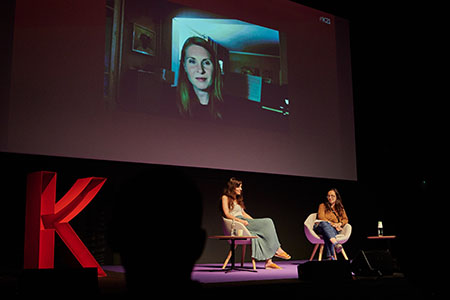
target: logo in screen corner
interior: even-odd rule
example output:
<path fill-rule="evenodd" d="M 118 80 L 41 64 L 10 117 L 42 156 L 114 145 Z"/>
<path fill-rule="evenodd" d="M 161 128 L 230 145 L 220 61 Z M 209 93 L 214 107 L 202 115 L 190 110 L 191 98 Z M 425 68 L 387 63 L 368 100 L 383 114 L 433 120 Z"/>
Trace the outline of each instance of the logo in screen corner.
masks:
<path fill-rule="evenodd" d="M 321 16 L 319 19 L 319 21 L 328 25 L 331 25 L 331 19 L 327 17 Z"/>

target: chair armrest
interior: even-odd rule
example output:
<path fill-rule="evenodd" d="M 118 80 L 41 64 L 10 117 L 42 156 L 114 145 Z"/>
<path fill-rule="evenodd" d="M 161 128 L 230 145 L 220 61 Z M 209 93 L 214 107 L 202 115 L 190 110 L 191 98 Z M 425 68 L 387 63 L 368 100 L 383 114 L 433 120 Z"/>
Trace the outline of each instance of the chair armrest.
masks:
<path fill-rule="evenodd" d="M 247 236 L 251 236 L 252 235 L 248 229 L 245 225 L 239 222 L 235 222 L 235 226 L 236 230 L 243 230 L 243 235 Z"/>
<path fill-rule="evenodd" d="M 243 235 L 246 236 L 250 236 L 251 234 L 248 229 L 245 225 L 239 222 L 235 221 L 235 229 L 238 230 L 243 230 Z M 232 220 L 227 218 L 223 217 L 225 228 L 229 234 L 231 232 L 231 228 Z"/>
<path fill-rule="evenodd" d="M 347 239 L 351 234 L 352 230 L 352 226 L 348 223 L 347 224 L 343 226 L 341 234 L 345 236 Z"/>

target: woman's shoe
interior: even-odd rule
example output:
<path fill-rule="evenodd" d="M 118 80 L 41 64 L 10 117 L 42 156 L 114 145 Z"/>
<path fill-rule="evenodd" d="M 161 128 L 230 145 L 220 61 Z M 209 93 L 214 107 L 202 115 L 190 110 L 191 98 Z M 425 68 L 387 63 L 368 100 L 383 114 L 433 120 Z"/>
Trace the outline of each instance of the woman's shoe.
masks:
<path fill-rule="evenodd" d="M 266 264 L 265 269 L 282 269 L 282 268 L 274 263 L 272 263 L 267 265 Z"/>
<path fill-rule="evenodd" d="M 275 253 L 274 257 L 275 255 L 275 257 L 287 260 L 291 259 L 291 256 L 286 253 L 287 252 L 283 252 L 280 254 Z"/>

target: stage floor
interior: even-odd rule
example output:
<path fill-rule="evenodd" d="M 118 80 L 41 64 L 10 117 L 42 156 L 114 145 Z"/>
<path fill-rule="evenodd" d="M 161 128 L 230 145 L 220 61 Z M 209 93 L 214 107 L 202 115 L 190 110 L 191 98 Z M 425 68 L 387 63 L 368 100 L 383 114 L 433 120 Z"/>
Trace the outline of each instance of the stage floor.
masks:
<path fill-rule="evenodd" d="M 252 267 L 250 262 L 245 263 L 242 270 L 234 270 L 229 273 L 222 269 L 222 263 L 202 264 L 195 264 L 191 277 L 202 285 L 202 296 L 214 296 L 227 294 L 260 296 L 264 297 L 271 296 L 289 295 L 295 298 L 308 297 L 316 299 L 329 299 L 329 294 L 323 288 L 323 282 L 316 282 L 299 280 L 297 268 L 299 264 L 307 262 L 307 260 L 293 260 L 289 261 L 275 261 L 283 270 L 264 270 L 264 262 L 256 262 L 256 272 L 252 272 Z M 423 299 L 424 294 L 411 285 L 400 272 L 393 275 L 381 278 L 373 277 L 356 277 L 352 280 L 342 282 L 338 281 L 327 283 L 328 289 L 340 291 L 338 295 L 345 295 L 345 299 L 414 299 L 418 296 Z M 124 287 L 124 269 L 120 266 L 102 266 L 109 276 L 99 280 L 99 287 L 102 295 L 120 294 Z M 240 267 L 240 263 L 236 263 L 236 267 Z"/>
<path fill-rule="evenodd" d="M 329 299 L 330 295 L 329 291 L 336 290 L 347 299 L 409 299 L 432 299 L 434 295 L 429 290 L 421 288 L 416 284 L 411 284 L 400 272 L 391 276 L 375 277 L 356 277 L 352 280 L 342 282 L 338 281 L 327 282 L 325 291 L 323 282 L 306 281 L 298 279 L 297 266 L 307 260 L 293 260 L 291 261 L 277 261 L 276 263 L 281 266 L 283 270 L 264 270 L 264 262 L 257 263 L 257 272 L 249 272 L 252 270 L 251 263 L 245 263 L 243 271 L 235 271 L 227 272 L 221 268 L 222 263 L 208 264 L 196 264 L 192 273 L 192 279 L 200 283 L 201 289 L 196 291 L 204 296 L 229 295 L 227 294 L 238 295 L 261 296 L 265 298 L 272 296 L 276 297 L 289 295 L 297 299 L 308 297 L 316 299 Z M 108 276 L 98 278 L 98 295 L 105 298 L 127 296 L 126 290 L 125 271 L 122 266 L 114 265 L 102 266 Z M 14 272 L 0 273 L 0 288 L 2 295 L 15 296 L 19 294 L 21 271 L 18 270 Z M 167 280 L 168 287 L 178 287 L 176 282 Z M 151 291 L 152 276 L 148 276 L 149 287 Z"/>
<path fill-rule="evenodd" d="M 237 270 L 226 271 L 222 269 L 222 264 L 196 264 L 193 269 L 191 277 L 194 280 L 204 284 L 215 283 L 240 282 L 249 281 L 273 280 L 296 279 L 298 278 L 297 271 L 297 266 L 302 263 L 306 262 L 306 260 L 294 260 L 290 261 L 275 261 L 282 269 L 278 270 L 271 269 L 267 270 L 264 267 L 264 262 L 256 262 L 256 272 L 252 268 L 251 262 L 244 263 L 243 269 L 240 267 L 240 263 L 236 263 Z M 113 265 L 109 266 L 103 266 L 103 270 L 118 273 L 123 273 L 125 272 L 122 266 L 118 265 Z M 229 263 L 227 267 L 231 267 Z"/>
<path fill-rule="evenodd" d="M 276 261 L 276 264 L 283 268 L 280 270 L 271 269 L 267 270 L 264 267 L 264 262 L 256 262 L 256 272 L 253 271 L 251 262 L 244 263 L 243 268 L 240 268 L 240 262 L 235 264 L 238 270 L 227 271 L 226 269 L 222 271 L 222 264 L 196 264 L 193 270 L 191 278 L 197 281 L 205 284 L 210 283 L 238 282 L 249 281 L 272 280 L 293 279 L 298 278 L 297 271 L 297 266 L 302 263 L 306 262 L 306 260 L 295 260 L 291 261 Z M 227 267 L 231 267 L 229 263 Z"/>
<path fill-rule="evenodd" d="M 326 291 L 322 282 L 318 282 L 299 280 L 297 268 L 299 264 L 307 262 L 307 260 L 293 260 L 289 261 L 275 261 L 283 270 L 264 270 L 264 262 L 256 262 L 256 272 L 252 272 L 252 267 L 250 261 L 244 264 L 243 270 L 234 270 L 229 273 L 222 269 L 222 263 L 202 264 L 195 264 L 191 278 L 200 283 L 202 287 L 201 292 L 204 297 L 223 295 L 242 295 L 268 297 L 284 295 L 288 295 L 297 299 L 307 297 L 318 299 L 329 299 L 331 290 L 338 290 L 340 295 L 345 295 L 345 299 L 406 299 L 411 300 L 418 296 L 423 299 L 424 294 L 411 285 L 401 273 L 381 278 L 373 277 L 356 277 L 352 280 L 342 282 L 338 280 L 334 282 L 328 282 Z M 109 276 L 98 280 L 101 294 L 107 296 L 112 294 L 119 295 L 124 289 L 124 269 L 120 266 L 102 266 Z M 240 263 L 236 263 L 236 267 L 240 267 Z"/>

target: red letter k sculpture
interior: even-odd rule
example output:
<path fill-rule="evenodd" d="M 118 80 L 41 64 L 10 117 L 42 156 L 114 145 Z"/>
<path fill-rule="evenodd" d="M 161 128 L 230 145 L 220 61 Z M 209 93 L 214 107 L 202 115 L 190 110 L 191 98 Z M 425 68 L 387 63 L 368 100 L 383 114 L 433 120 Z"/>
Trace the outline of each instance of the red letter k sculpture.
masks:
<path fill-rule="evenodd" d="M 107 275 L 68 223 L 88 205 L 102 187 L 106 179 L 93 177 L 78 179 L 66 194 L 56 203 L 56 173 L 42 171 L 28 174 L 27 183 L 26 208 L 24 255 L 24 268 L 29 269 L 46 269 L 54 267 L 54 257 L 55 231 L 76 258 L 83 268 L 87 268 L 96 267 L 99 278 Z"/>

